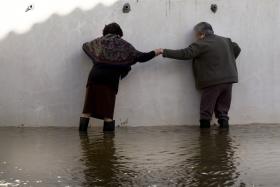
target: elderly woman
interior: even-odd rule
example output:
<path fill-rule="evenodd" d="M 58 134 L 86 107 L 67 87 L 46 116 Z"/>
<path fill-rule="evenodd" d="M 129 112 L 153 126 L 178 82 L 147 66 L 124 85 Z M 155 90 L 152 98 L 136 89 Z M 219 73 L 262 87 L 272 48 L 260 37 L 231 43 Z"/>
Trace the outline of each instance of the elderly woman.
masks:
<path fill-rule="evenodd" d="M 103 131 L 114 131 L 115 127 L 115 122 L 113 119 L 116 95 L 118 91 L 119 80 L 124 78 L 128 74 L 131 69 L 131 66 L 138 62 L 145 62 L 150 60 L 159 54 L 159 50 L 152 51 L 147 53 L 143 53 L 138 51 L 128 42 L 122 39 L 123 32 L 120 26 L 115 22 L 105 26 L 102 37 L 94 39 L 93 41 L 83 44 L 83 50 L 91 59 L 94 65 L 90 73 L 88 78 L 86 95 L 82 117 L 80 119 L 80 124 L 79 131 L 87 131 L 90 117 L 104 120 Z"/>

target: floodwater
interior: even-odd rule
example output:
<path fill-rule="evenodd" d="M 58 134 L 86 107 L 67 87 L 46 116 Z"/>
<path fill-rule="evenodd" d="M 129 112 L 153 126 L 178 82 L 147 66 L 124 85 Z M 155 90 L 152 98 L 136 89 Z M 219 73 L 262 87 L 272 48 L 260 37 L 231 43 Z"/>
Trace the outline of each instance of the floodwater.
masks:
<path fill-rule="evenodd" d="M 234 186 L 240 187 L 255 186 L 275 187 L 280 186 L 280 126 L 274 125 L 250 125 L 246 126 L 232 126 L 229 131 L 221 130 L 215 127 L 210 130 L 201 130 L 197 127 L 156 127 L 118 128 L 114 134 L 103 134 L 100 128 L 91 128 L 88 134 L 79 134 L 77 128 L 0 128 L 0 187 L 5 186 L 63 187 L 88 186 L 149 186 L 153 187 L 170 186 L 191 186 L 208 187 L 213 186 L 217 187 Z"/>

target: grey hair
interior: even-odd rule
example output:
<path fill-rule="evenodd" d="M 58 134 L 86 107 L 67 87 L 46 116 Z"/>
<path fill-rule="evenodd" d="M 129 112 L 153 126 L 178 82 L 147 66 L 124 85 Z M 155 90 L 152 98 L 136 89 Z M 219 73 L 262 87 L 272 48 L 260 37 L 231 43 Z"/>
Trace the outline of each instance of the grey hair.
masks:
<path fill-rule="evenodd" d="M 199 23 L 194 27 L 194 31 L 196 32 L 200 32 L 206 35 L 210 35 L 214 34 L 213 28 L 212 27 L 209 23 L 205 22 L 201 22 Z"/>

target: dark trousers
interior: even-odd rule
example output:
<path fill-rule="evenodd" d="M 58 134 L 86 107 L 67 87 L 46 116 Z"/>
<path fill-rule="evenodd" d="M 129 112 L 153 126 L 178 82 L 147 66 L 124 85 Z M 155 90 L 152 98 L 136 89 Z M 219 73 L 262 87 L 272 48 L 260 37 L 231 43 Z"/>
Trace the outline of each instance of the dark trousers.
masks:
<path fill-rule="evenodd" d="M 228 113 L 228 112 L 230 108 L 232 95 L 232 84 L 222 84 L 214 86 L 213 86 L 206 88 L 202 90 L 201 100 L 200 109 L 200 119 L 203 120 L 211 120 L 214 112 L 217 119 L 222 119 L 229 120 Z"/>

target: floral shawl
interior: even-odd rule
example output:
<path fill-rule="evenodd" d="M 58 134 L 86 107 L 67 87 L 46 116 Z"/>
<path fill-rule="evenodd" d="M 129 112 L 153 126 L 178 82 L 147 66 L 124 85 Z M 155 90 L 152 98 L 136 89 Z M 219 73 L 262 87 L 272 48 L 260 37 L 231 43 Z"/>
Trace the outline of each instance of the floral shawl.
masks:
<path fill-rule="evenodd" d="M 135 59 L 136 59 L 139 54 L 139 52 L 129 43 L 117 35 L 108 34 L 108 35 L 98 38 L 97 38 L 90 42 L 88 42 L 83 45 L 83 49 L 88 56 L 93 60 L 94 64 L 100 64 L 117 65 L 130 66 L 136 63 Z"/>

